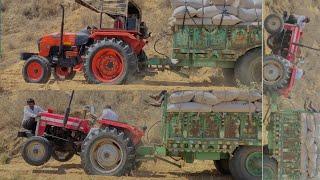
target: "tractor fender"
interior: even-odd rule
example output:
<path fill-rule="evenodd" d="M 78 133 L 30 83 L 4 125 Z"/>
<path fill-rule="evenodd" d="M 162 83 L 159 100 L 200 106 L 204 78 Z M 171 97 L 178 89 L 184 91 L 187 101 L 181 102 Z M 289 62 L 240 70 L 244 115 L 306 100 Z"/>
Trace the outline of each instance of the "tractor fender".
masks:
<path fill-rule="evenodd" d="M 136 145 L 141 142 L 141 138 L 144 136 L 144 132 L 136 127 L 129 124 L 115 121 L 107 120 L 101 120 L 97 121 L 97 123 L 104 127 L 108 127 L 111 126 L 115 128 L 123 130 L 125 133 L 129 134 L 134 145 Z M 94 133 L 94 130 L 93 131 Z"/>
<path fill-rule="evenodd" d="M 133 33 L 126 31 L 97 31 L 99 32 L 94 32 L 90 37 L 91 39 L 96 40 L 102 40 L 106 38 L 110 39 L 114 38 L 119 39 L 127 43 L 132 49 L 135 53 L 136 55 L 140 54 L 142 50 L 147 43 L 146 41 L 142 39 L 138 39 Z"/>

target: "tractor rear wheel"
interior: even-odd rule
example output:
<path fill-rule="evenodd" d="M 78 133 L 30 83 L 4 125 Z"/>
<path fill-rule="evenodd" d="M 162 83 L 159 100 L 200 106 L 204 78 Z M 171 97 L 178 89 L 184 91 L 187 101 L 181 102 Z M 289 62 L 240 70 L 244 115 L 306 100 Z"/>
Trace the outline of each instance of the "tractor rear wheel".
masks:
<path fill-rule="evenodd" d="M 273 55 L 264 58 L 264 68 L 263 73 L 264 87 L 265 91 L 269 91 L 272 92 L 277 91 L 286 87 L 288 84 L 290 80 L 291 74 L 290 66 L 291 68 L 290 62 L 279 56 Z"/>
<path fill-rule="evenodd" d="M 216 168 L 221 174 L 225 175 L 229 175 L 230 173 L 229 163 L 229 159 L 220 159 L 222 160 L 218 160 L 214 161 L 214 164 Z"/>
<path fill-rule="evenodd" d="M 269 14 L 271 15 L 267 16 L 264 22 L 264 26 L 267 32 L 271 34 L 279 33 L 283 31 L 284 27 L 284 20 L 279 16 L 275 14 Z"/>
<path fill-rule="evenodd" d="M 42 137 L 33 137 L 29 139 L 28 139 L 24 145 L 23 144 L 22 152 L 22 156 L 25 161 L 29 164 L 33 166 L 40 166 L 48 162 L 52 154 L 52 147 L 47 139 L 46 139 Z"/>
<path fill-rule="evenodd" d="M 264 155 L 263 158 L 263 179 L 267 180 L 272 179 L 278 179 L 278 164 L 276 160 L 272 158 L 267 155 Z"/>
<path fill-rule="evenodd" d="M 66 162 L 72 159 L 74 155 L 74 152 L 70 151 L 65 152 L 54 150 L 53 149 L 52 156 L 55 160 L 56 160 L 60 162 Z"/>
<path fill-rule="evenodd" d="M 31 56 L 25 63 L 22 72 L 24 79 L 27 83 L 37 83 L 44 84 L 48 82 L 51 76 L 51 69 L 49 61 L 46 58 L 38 56 Z"/>
<path fill-rule="evenodd" d="M 114 128 L 108 128 L 104 129 L 97 129 L 92 132 L 85 140 L 82 146 L 81 157 L 81 161 L 84 169 L 87 174 L 92 175 L 118 176 L 128 175 L 131 171 L 132 166 L 130 162 L 132 158 L 130 157 L 132 152 L 134 148 L 129 143 L 130 139 L 125 137 L 124 133 Z"/>
<path fill-rule="evenodd" d="M 234 154 L 235 155 L 231 158 L 229 168 L 230 166 L 230 171 L 232 175 L 235 179 L 258 180 L 262 179 L 262 148 L 260 147 L 239 147 Z"/>
<path fill-rule="evenodd" d="M 138 66 L 137 62 L 137 58 L 131 47 L 123 41 L 118 39 L 112 38 L 114 39 L 105 39 L 96 43 L 89 48 L 84 65 L 84 72 L 86 80 L 91 84 L 98 84 L 103 83 L 109 85 L 118 85 L 122 84 L 127 80 L 128 76 L 134 74 L 137 70 Z"/>
<path fill-rule="evenodd" d="M 74 68 L 63 67 L 57 66 L 53 68 L 53 75 L 55 79 L 56 80 L 58 81 L 71 80 L 75 77 L 76 73 L 77 72 L 72 69 Z"/>
<path fill-rule="evenodd" d="M 262 52 L 261 48 L 258 48 L 251 50 L 237 60 L 235 67 L 235 78 L 241 82 L 239 83 L 249 86 L 253 83 L 261 83 L 262 79 Z"/>

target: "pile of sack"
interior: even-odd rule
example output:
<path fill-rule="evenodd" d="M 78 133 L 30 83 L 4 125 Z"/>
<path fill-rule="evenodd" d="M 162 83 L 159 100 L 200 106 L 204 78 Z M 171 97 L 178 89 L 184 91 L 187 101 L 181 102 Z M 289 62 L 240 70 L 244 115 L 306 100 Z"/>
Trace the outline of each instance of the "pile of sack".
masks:
<path fill-rule="evenodd" d="M 262 4 L 263 0 L 171 0 L 171 4 L 174 9 L 172 16 L 169 20 L 169 24 L 170 26 L 186 24 L 187 25 L 234 25 L 238 24 L 249 25 L 258 25 L 262 20 Z"/>
<path fill-rule="evenodd" d="M 301 171 L 302 175 L 301 179 L 314 178 L 320 178 L 320 114 L 311 114 L 305 113 L 301 115 L 301 149 Z"/>
<path fill-rule="evenodd" d="M 169 98 L 169 103 L 167 109 L 168 112 L 213 112 L 236 113 L 240 113 L 249 112 L 247 113 L 262 112 L 262 94 L 258 91 L 251 91 L 232 89 L 234 90 L 219 90 L 207 92 L 205 91 L 186 91 L 176 92 L 172 94 Z"/>

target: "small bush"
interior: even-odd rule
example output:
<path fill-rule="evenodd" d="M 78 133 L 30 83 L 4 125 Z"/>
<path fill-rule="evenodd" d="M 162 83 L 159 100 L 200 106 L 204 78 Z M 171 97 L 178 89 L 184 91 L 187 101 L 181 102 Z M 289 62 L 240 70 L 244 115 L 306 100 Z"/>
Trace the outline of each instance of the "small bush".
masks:
<path fill-rule="evenodd" d="M 10 156 L 6 153 L 2 153 L 1 155 L 0 153 L 0 164 L 5 165 L 5 164 L 9 164 L 11 160 Z"/>

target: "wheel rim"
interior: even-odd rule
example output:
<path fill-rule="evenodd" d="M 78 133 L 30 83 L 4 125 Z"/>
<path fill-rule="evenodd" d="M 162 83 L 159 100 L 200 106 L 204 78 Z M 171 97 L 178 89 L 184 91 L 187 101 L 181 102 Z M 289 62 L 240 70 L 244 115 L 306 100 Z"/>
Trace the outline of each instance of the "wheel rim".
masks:
<path fill-rule="evenodd" d="M 249 155 L 246 160 L 246 168 L 249 174 L 256 177 L 261 176 L 262 176 L 262 153 L 260 152 L 254 152 Z"/>
<path fill-rule="evenodd" d="M 252 63 L 250 67 L 251 75 L 251 76 L 255 83 L 256 82 L 261 82 L 262 78 L 262 65 L 261 61 L 262 63 L 261 59 L 257 58 L 257 60 L 256 60 Z"/>
<path fill-rule="evenodd" d="M 29 63 L 27 67 L 27 74 L 30 80 L 36 81 L 40 80 L 43 75 L 44 71 L 42 65 L 39 63 L 35 61 L 34 61 L 30 63 Z"/>
<path fill-rule="evenodd" d="M 263 179 L 267 179 L 265 180 L 272 179 L 276 179 L 276 174 L 278 174 L 274 171 L 273 167 L 268 166 L 264 166 L 263 171 Z"/>
<path fill-rule="evenodd" d="M 266 63 L 265 63 L 263 73 L 265 83 L 269 84 L 273 84 L 277 82 L 278 81 L 283 78 L 283 73 L 284 69 L 283 69 L 282 65 L 277 62 L 273 60 L 274 61 L 269 61 Z"/>
<path fill-rule="evenodd" d="M 281 24 L 282 24 L 280 19 L 278 19 L 280 18 L 276 16 L 273 16 L 269 17 L 269 18 L 266 23 L 267 28 L 274 32 L 278 30 L 281 26 Z"/>
<path fill-rule="evenodd" d="M 26 147 L 28 157 L 33 161 L 40 161 L 44 158 L 45 154 L 45 146 L 42 144 L 38 142 L 31 142 L 27 147 L 27 149 Z"/>
<path fill-rule="evenodd" d="M 62 79 L 66 79 L 73 71 L 73 68 L 63 67 L 55 67 L 55 72 L 58 78 Z"/>
<path fill-rule="evenodd" d="M 90 152 L 90 159 L 94 168 L 101 172 L 102 173 L 106 174 L 111 173 L 117 170 L 121 165 L 123 161 L 123 157 L 124 153 L 121 147 L 116 141 L 109 139 L 101 139 L 94 143 Z"/>
<path fill-rule="evenodd" d="M 98 80 L 102 82 L 107 83 L 113 82 L 122 76 L 124 72 L 124 63 L 123 56 L 117 51 L 113 49 L 109 48 L 104 48 L 106 49 L 102 49 L 96 53 L 96 54 L 93 58 L 92 66 L 92 70 L 94 75 Z"/>

